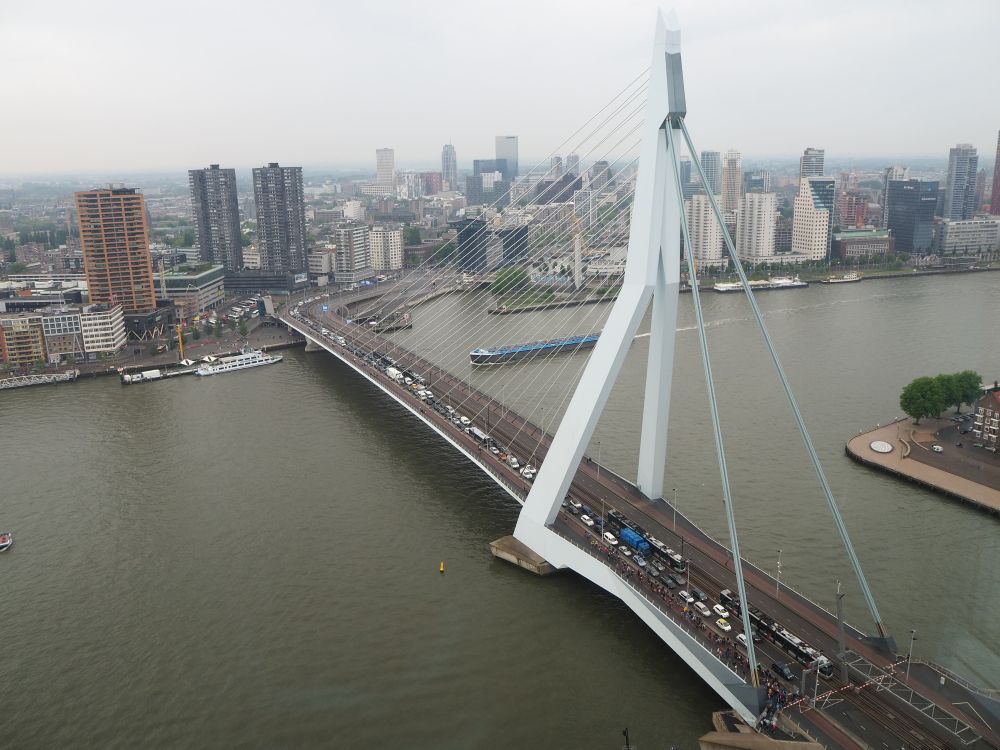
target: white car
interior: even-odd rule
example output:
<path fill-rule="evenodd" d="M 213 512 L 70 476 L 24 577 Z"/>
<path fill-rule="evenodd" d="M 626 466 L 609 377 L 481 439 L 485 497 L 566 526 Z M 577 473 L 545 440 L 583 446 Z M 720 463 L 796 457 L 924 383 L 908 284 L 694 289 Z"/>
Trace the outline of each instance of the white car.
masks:
<path fill-rule="evenodd" d="M 699 601 L 694 603 L 694 608 L 698 613 L 704 617 L 711 617 L 711 612 L 707 606 Z"/>
<path fill-rule="evenodd" d="M 680 590 L 677 595 L 679 599 L 685 602 L 685 604 L 690 605 L 694 603 L 694 598 L 685 590 Z"/>
<path fill-rule="evenodd" d="M 596 523 L 587 515 L 585 514 L 580 516 L 580 519 L 583 524 L 588 527 L 593 527 Z"/>
<path fill-rule="evenodd" d="M 942 446 L 938 445 L 932 445 L 932 450 L 937 453 L 941 453 L 944 451 L 943 450 Z"/>
<path fill-rule="evenodd" d="M 632 551 L 628 547 L 624 546 L 617 547 L 620 552 L 624 557 L 628 558 L 632 557 Z"/>
<path fill-rule="evenodd" d="M 724 632 L 730 632 L 732 628 L 728 621 L 724 618 L 720 618 L 716 620 L 716 625 Z"/>
<path fill-rule="evenodd" d="M 739 633 L 736 637 L 736 641 L 745 648 L 747 647 L 747 641 L 746 637 L 744 633 Z"/>
<path fill-rule="evenodd" d="M 717 604 L 713 606 L 713 610 L 719 617 L 724 619 L 730 617 L 728 612 L 721 604 Z"/>
<path fill-rule="evenodd" d="M 604 540 L 611 546 L 617 546 L 618 542 L 617 538 L 610 532 L 605 532 L 603 535 Z"/>
<path fill-rule="evenodd" d="M 579 509 L 582 507 L 582 503 L 579 501 L 573 498 L 569 498 L 569 504 L 573 507 L 577 509 Z"/>

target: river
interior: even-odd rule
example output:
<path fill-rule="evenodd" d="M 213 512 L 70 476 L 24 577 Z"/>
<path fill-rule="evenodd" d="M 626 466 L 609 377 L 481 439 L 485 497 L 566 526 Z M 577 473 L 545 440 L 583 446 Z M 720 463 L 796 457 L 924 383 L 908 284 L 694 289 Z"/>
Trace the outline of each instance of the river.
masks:
<path fill-rule="evenodd" d="M 128 388 L 107 377 L 1 394 L 2 526 L 15 530 L 16 544 L 0 561 L 4 584 L 2 699 L 7 747 L 490 747 L 495 746 L 618 747 L 624 726 L 641 747 L 693 746 L 721 702 L 619 602 L 572 574 L 542 580 L 491 558 L 487 542 L 512 531 L 518 508 L 509 497 L 361 378 L 326 354 L 290 350 L 280 365 L 217 378 L 180 378 Z M 916 629 L 915 652 L 992 687 L 1000 686 L 1000 523 L 994 518 L 851 463 L 843 454 L 843 442 L 857 431 L 899 416 L 898 390 L 914 376 L 973 368 L 990 380 L 1000 374 L 1000 336 L 991 324 L 1000 273 L 827 285 L 758 296 L 885 620 L 902 643 Z M 744 554 L 771 571 L 781 548 L 782 580 L 831 608 L 838 579 L 847 591 L 847 619 L 864 628 L 871 624 L 744 298 L 706 293 L 704 299 Z M 681 300 L 667 467 L 681 509 L 720 539 L 725 527 L 690 297 Z M 509 375 L 467 372 L 467 346 L 494 343 L 460 335 L 425 342 L 435 358 L 554 428 L 562 403 L 545 387 L 583 362 L 517 366 Z M 635 340 L 589 453 L 625 476 L 633 475 L 647 338 Z M 416 310 L 414 330 L 397 334 L 400 343 L 421 341 L 421 326 L 450 304 L 473 320 L 482 304 L 446 296 Z M 509 317 L 503 324 L 524 332 L 581 316 L 561 311 Z"/>

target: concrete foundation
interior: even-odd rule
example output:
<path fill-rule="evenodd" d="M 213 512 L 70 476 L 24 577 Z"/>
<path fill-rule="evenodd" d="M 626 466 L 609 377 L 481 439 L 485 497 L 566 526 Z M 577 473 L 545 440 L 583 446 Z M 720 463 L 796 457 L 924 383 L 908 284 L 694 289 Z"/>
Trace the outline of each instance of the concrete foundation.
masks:
<path fill-rule="evenodd" d="M 506 536 L 490 543 L 490 550 L 494 557 L 505 560 L 538 575 L 547 575 L 556 572 L 555 568 L 525 545 L 511 536 Z"/>

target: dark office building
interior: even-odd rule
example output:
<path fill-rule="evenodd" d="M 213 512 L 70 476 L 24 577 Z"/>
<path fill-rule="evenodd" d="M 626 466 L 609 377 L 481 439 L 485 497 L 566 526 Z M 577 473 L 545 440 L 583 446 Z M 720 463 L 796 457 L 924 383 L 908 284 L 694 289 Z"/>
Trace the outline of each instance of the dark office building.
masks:
<path fill-rule="evenodd" d="M 266 167 L 252 169 L 257 219 L 257 238 L 261 271 L 302 273 L 306 271 L 306 235 L 302 167 L 281 168 L 277 163 L 271 163 Z"/>
<path fill-rule="evenodd" d="M 507 160 L 502 158 L 496 159 L 478 159 L 473 161 L 474 175 L 480 175 L 485 173 L 500 172 L 506 180 L 508 173 L 508 169 Z"/>
<path fill-rule="evenodd" d="M 471 273 L 480 273 L 487 270 L 487 252 L 490 244 L 491 234 L 486 228 L 486 221 L 479 219 L 464 219 L 448 223 L 457 229 L 457 239 L 456 254 L 460 271 Z"/>
<path fill-rule="evenodd" d="M 937 181 L 904 180 L 889 180 L 887 187 L 887 228 L 891 230 L 895 241 L 895 251 L 921 254 L 930 252 L 933 244 L 933 224 L 939 186 Z"/>
<path fill-rule="evenodd" d="M 578 176 L 565 174 L 555 179 L 546 179 L 540 180 L 535 189 L 534 203 L 540 204 L 572 202 L 574 193 L 582 188 L 582 179 Z"/>
<path fill-rule="evenodd" d="M 189 170 L 189 182 L 195 231 L 198 243 L 201 262 L 223 265 L 227 271 L 241 270 L 243 264 L 239 213 L 235 169 L 220 169 L 216 163 L 206 169 Z"/>
<path fill-rule="evenodd" d="M 498 230 L 502 245 L 503 265 L 512 265 L 527 257 L 529 245 L 529 230 L 528 225 Z"/>

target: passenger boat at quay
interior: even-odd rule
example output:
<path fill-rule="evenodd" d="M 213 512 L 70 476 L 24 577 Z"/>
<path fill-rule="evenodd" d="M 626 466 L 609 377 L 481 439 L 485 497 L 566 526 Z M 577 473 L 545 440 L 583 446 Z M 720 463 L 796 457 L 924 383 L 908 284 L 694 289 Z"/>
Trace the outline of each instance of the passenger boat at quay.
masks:
<path fill-rule="evenodd" d="M 475 365 L 491 365 L 504 363 L 540 355 L 593 348 L 601 333 L 590 334 L 573 336 L 550 340 L 538 341 L 493 348 L 478 348 L 470 351 L 470 362 Z"/>
<path fill-rule="evenodd" d="M 824 284 L 849 283 L 858 282 L 862 280 L 862 274 L 855 272 L 851 272 L 839 277 L 830 277 L 821 281 Z"/>
<path fill-rule="evenodd" d="M 807 287 L 810 283 L 801 280 L 798 276 L 793 277 L 773 277 L 766 280 L 749 280 L 750 288 L 754 291 L 760 291 L 778 289 L 786 289 L 803 288 Z M 742 291 L 743 287 L 740 282 L 719 282 L 714 285 L 714 291 L 721 293 L 729 293 Z"/>
<path fill-rule="evenodd" d="M 259 350 L 252 349 L 248 346 L 244 346 L 241 350 L 240 354 L 221 358 L 213 362 L 203 364 L 194 371 L 197 376 L 208 376 L 277 363 L 283 358 L 279 355 L 271 355 Z"/>

